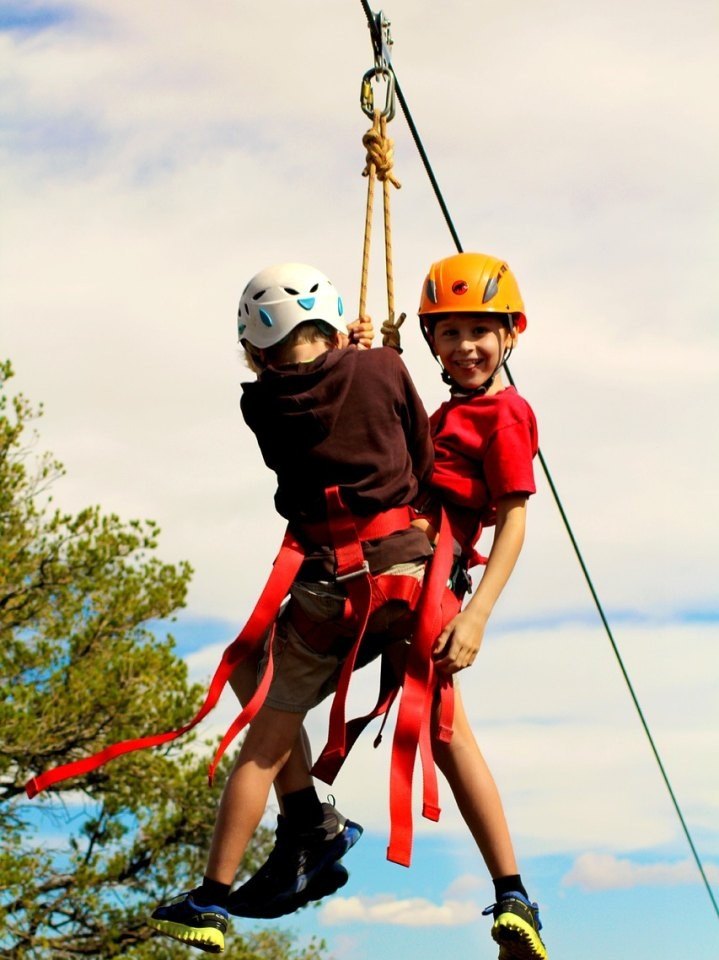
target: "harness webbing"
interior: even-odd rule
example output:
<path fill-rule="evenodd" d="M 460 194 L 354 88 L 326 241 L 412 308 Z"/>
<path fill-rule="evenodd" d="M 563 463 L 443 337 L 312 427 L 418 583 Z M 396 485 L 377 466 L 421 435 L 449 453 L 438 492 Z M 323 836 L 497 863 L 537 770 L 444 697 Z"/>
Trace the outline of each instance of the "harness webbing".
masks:
<path fill-rule="evenodd" d="M 417 626 L 408 655 L 392 750 L 390 792 L 390 817 L 391 829 L 387 857 L 395 862 L 409 867 L 412 844 L 412 821 L 411 800 L 413 773 L 417 750 L 419 744 L 425 777 L 425 816 L 436 820 L 439 816 L 436 780 L 429 741 L 431 714 L 436 686 L 436 678 L 432 656 L 433 646 L 444 625 L 442 604 L 452 562 L 452 536 L 446 516 L 443 511 L 440 527 L 440 535 L 427 577 L 426 589 L 422 593 L 417 610 Z M 443 685 L 446 691 L 452 691 L 451 685 Z"/>
<path fill-rule="evenodd" d="M 336 559 L 336 579 L 349 593 L 344 616 L 352 623 L 353 645 L 344 662 L 331 710 L 328 742 L 315 770 L 321 777 L 323 763 L 332 780 L 361 731 L 374 716 L 385 715 L 396 696 L 398 684 L 390 682 L 387 670 L 376 707 L 368 716 L 345 722 L 346 694 L 370 615 L 390 600 L 400 600 L 417 612 L 393 747 L 390 792 L 391 831 L 388 858 L 409 865 L 412 835 L 411 786 L 416 753 L 420 752 L 424 783 L 423 815 L 436 820 L 439 816 L 437 781 L 431 746 L 432 711 L 437 696 L 440 703 L 439 739 L 451 738 L 452 684 L 438 682 L 431 658 L 433 642 L 460 604 L 446 588 L 452 557 L 452 539 L 446 516 L 441 523 L 440 544 L 429 564 L 422 588 L 413 577 L 371 574 L 363 553 L 361 536 L 368 540 L 382 538 L 409 526 L 409 508 L 398 508 L 367 518 L 356 518 L 344 505 L 337 487 L 327 489 L 328 523 L 315 526 L 315 530 L 328 530 Z M 305 557 L 305 549 L 288 528 L 268 580 L 244 629 L 224 651 L 201 708 L 193 718 L 177 730 L 116 743 L 90 756 L 47 771 L 26 783 L 28 797 L 73 777 L 85 775 L 121 755 L 170 742 L 191 730 L 213 709 L 237 665 L 264 645 L 269 633 L 267 665 L 254 694 L 225 733 L 209 767 L 210 783 L 223 754 L 242 729 L 253 720 L 265 701 L 273 676 L 272 643 L 277 616 Z"/>
<path fill-rule="evenodd" d="M 225 650 L 210 684 L 204 703 L 192 719 L 177 730 L 116 743 L 95 754 L 52 769 L 28 781 L 26 791 L 30 798 L 49 787 L 74 777 L 84 775 L 102 766 L 111 760 L 128 753 L 161 745 L 182 736 L 198 724 L 216 705 L 224 688 L 238 664 L 257 648 L 275 620 L 280 604 L 287 594 L 305 556 L 304 550 L 291 533 L 287 530 L 270 576 L 250 617 L 242 631 Z M 233 736 L 255 716 L 264 698 L 260 696 L 262 688 L 265 693 L 271 679 L 272 669 L 269 663 L 263 681 L 255 694 L 232 726 Z M 210 768 L 210 779 L 231 738 L 227 732 Z"/>

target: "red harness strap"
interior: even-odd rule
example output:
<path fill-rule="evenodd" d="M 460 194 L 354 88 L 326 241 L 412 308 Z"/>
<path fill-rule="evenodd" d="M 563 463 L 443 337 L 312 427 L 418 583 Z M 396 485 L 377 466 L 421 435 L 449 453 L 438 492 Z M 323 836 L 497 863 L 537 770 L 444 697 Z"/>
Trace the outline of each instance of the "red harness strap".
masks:
<path fill-rule="evenodd" d="M 439 739 L 447 742 L 451 738 L 453 718 L 453 688 L 451 680 L 442 680 L 435 674 L 432 656 L 433 645 L 444 626 L 459 610 L 459 601 L 446 587 L 453 558 L 450 526 L 443 514 L 440 530 L 440 540 L 417 600 L 417 583 L 412 596 L 406 599 L 411 610 L 417 604 L 414 635 L 409 652 L 392 754 L 390 789 L 390 809 L 391 827 L 388 859 L 408 866 L 411 858 L 412 830 L 411 792 L 414 766 L 418 749 L 423 771 L 424 792 L 423 815 L 432 820 L 439 819 L 438 787 L 431 740 L 432 714 L 436 696 L 440 704 Z M 337 580 L 345 580 L 351 608 L 357 620 L 357 630 L 352 648 L 344 664 L 331 709 L 328 741 L 313 769 L 313 774 L 328 783 L 333 782 L 349 751 L 362 731 L 374 717 L 387 714 L 397 694 L 397 685 L 384 674 L 377 703 L 370 713 L 345 723 L 345 707 L 348 686 L 371 609 L 384 603 L 394 591 L 392 581 L 405 581 L 410 578 L 387 576 L 373 577 L 369 572 L 352 519 L 335 489 L 328 492 L 328 512 L 331 538 L 337 557 Z M 397 592 L 406 588 L 397 584 Z"/>
<path fill-rule="evenodd" d="M 344 662 L 330 711 L 328 740 L 323 753 L 333 762 L 342 762 L 347 753 L 345 710 L 348 689 L 358 653 L 377 594 L 377 585 L 369 570 L 369 565 L 365 559 L 354 517 L 346 507 L 341 498 L 339 488 L 335 486 L 326 490 L 330 541 L 335 551 L 336 565 L 335 582 L 345 584 L 352 613 L 356 621 L 354 642 Z M 396 531 L 394 511 L 377 516 L 374 521 L 387 521 L 387 532 L 378 532 L 379 528 L 368 535 L 367 526 L 361 535 L 367 539 L 374 539 Z M 403 529 L 409 525 L 409 509 L 405 508 Z"/>
<path fill-rule="evenodd" d="M 406 866 L 410 865 L 412 842 L 412 782 L 417 751 L 419 746 L 424 771 L 425 789 L 424 813 L 431 819 L 439 818 L 436 781 L 431 755 L 430 730 L 431 712 L 437 682 L 432 655 L 434 643 L 453 613 L 443 602 L 449 592 L 446 587 L 452 563 L 452 538 L 448 522 L 443 512 L 440 527 L 439 540 L 427 574 L 417 610 L 417 625 L 408 656 L 392 751 L 390 782 L 390 840 L 386 855 L 389 860 Z M 451 684 L 444 684 L 444 688 L 446 697 L 453 696 Z M 450 708 L 446 704 L 443 711 L 445 721 Z"/>
<path fill-rule="evenodd" d="M 304 550 L 288 531 L 285 535 L 270 576 L 246 625 L 237 637 L 225 650 L 210 685 L 205 701 L 196 715 L 186 724 L 177 730 L 116 743 L 93 755 L 52 769 L 28 781 L 26 791 L 30 798 L 49 787 L 73 777 L 87 774 L 119 756 L 138 750 L 157 746 L 176 739 L 197 725 L 216 705 L 225 686 L 238 664 L 262 643 L 266 633 L 276 618 L 279 608 L 293 581 L 304 558 Z M 263 701 L 272 676 L 271 659 L 258 689 L 224 738 L 210 768 L 210 778 L 224 751 L 233 737 L 255 716 Z"/>

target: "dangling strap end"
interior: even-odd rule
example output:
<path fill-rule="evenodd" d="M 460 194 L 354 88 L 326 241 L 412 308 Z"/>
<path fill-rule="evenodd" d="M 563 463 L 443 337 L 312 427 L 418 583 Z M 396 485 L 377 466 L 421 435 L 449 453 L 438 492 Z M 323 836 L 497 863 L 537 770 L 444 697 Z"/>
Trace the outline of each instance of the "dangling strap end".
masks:
<path fill-rule="evenodd" d="M 411 863 L 411 844 L 407 845 L 395 842 L 391 842 L 387 849 L 386 857 L 389 861 L 405 867 L 409 867 Z"/>
<path fill-rule="evenodd" d="M 323 753 L 311 769 L 312 776 L 317 778 L 329 785 L 333 784 L 342 765 L 345 758 L 340 752 L 334 751 L 328 754 Z"/>
<path fill-rule="evenodd" d="M 435 822 L 439 821 L 441 813 L 441 809 L 439 806 L 426 802 L 423 804 L 422 815 L 424 818 Z"/>
<path fill-rule="evenodd" d="M 25 784 L 25 790 L 27 795 L 29 799 L 33 799 L 41 790 L 37 778 L 33 778 Z"/>

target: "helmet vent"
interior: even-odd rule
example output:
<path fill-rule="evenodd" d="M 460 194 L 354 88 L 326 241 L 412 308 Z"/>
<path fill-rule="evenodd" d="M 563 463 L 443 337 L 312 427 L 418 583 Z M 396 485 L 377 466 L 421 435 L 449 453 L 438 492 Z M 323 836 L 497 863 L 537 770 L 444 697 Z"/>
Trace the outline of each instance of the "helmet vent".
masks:
<path fill-rule="evenodd" d="M 266 291 L 267 290 L 263 289 L 252 296 L 253 301 L 257 301 L 259 300 L 265 295 Z"/>
<path fill-rule="evenodd" d="M 299 295 L 299 291 L 293 288 L 288 287 L 284 287 L 284 292 L 288 294 L 288 295 L 297 296 Z"/>
<path fill-rule="evenodd" d="M 482 302 L 486 303 L 493 298 L 497 294 L 499 277 L 491 277 L 487 283 L 484 292 Z"/>
<path fill-rule="evenodd" d="M 436 288 L 435 280 L 427 279 L 427 296 L 430 301 L 435 304 L 438 302 Z"/>
<path fill-rule="evenodd" d="M 310 290 L 310 293 L 316 293 L 319 287 L 319 282 L 313 285 Z"/>

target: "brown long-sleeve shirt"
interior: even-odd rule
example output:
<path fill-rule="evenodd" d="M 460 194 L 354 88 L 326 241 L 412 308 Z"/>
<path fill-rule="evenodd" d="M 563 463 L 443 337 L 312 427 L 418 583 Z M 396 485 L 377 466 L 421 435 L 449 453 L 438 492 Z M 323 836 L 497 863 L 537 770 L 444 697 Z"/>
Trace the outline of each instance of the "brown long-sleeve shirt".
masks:
<path fill-rule="evenodd" d="M 324 490 L 338 484 L 345 504 L 353 513 L 364 516 L 413 502 L 420 484 L 430 477 L 433 457 L 428 418 L 404 364 L 394 350 L 384 348 L 364 351 L 349 348 L 330 350 L 311 362 L 266 369 L 256 382 L 243 384 L 242 414 L 256 436 L 265 462 L 277 474 L 276 509 L 299 531 L 302 523 L 322 521 L 326 516 Z M 369 544 L 364 551 L 373 572 L 399 562 L 430 556 L 431 550 L 425 534 L 413 528 Z M 315 551 L 302 569 L 302 576 L 312 580 L 327 575 L 329 550 Z"/>

